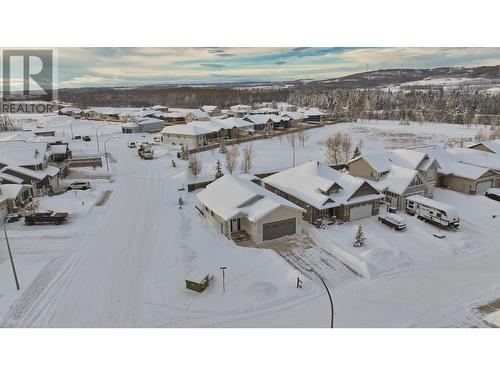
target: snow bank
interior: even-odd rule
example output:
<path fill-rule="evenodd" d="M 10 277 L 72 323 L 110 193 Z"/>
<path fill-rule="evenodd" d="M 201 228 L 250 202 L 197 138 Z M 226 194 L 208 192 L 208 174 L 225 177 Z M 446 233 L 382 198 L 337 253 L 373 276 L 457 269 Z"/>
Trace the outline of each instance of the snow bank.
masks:
<path fill-rule="evenodd" d="M 347 224 L 339 228 L 334 226 L 324 230 L 309 227 L 305 229 L 314 239 L 319 245 L 331 253 L 352 269 L 357 273 L 365 278 L 373 278 L 391 272 L 396 271 L 408 266 L 412 263 L 411 259 L 408 255 L 397 249 L 390 247 L 387 243 L 382 240 L 378 239 L 364 228 L 367 239 L 364 246 L 356 248 L 352 246 L 357 228 L 357 225 L 352 225 L 351 229 L 346 228 Z"/>
<path fill-rule="evenodd" d="M 486 315 L 484 319 L 486 322 L 497 327 L 500 327 L 500 311 L 497 311 Z"/>
<path fill-rule="evenodd" d="M 364 252 L 360 254 L 360 258 L 366 262 L 368 271 L 371 277 L 377 276 L 386 273 L 403 268 L 411 264 L 411 259 L 404 253 L 399 250 L 390 248 L 376 248 Z"/>

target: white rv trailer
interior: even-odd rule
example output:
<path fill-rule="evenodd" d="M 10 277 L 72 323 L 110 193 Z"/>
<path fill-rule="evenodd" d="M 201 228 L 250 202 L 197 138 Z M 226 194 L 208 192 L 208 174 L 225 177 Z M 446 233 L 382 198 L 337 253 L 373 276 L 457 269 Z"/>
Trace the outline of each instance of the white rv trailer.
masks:
<path fill-rule="evenodd" d="M 420 219 L 444 227 L 458 228 L 460 221 L 457 209 L 453 206 L 418 195 L 417 195 L 407 197 L 406 202 L 406 212 L 410 215 L 416 215 Z"/>

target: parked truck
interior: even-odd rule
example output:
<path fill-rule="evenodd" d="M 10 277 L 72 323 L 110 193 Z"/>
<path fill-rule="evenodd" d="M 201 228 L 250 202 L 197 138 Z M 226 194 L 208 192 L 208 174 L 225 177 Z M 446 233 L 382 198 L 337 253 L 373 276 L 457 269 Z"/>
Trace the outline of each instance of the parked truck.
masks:
<path fill-rule="evenodd" d="M 141 158 L 144 159 L 148 160 L 153 159 L 153 155 L 154 155 L 153 151 L 152 146 L 151 144 L 141 144 L 138 149 L 138 153 Z"/>
<path fill-rule="evenodd" d="M 25 216 L 25 224 L 28 225 L 55 224 L 56 225 L 63 224 L 69 220 L 69 214 L 65 212 L 61 212 L 55 213 L 51 210 L 47 210 L 49 211 L 36 212 Z"/>
<path fill-rule="evenodd" d="M 432 199 L 417 195 L 411 196 L 406 199 L 406 212 L 410 215 L 416 215 L 419 219 L 442 227 L 451 228 L 458 228 L 460 221 L 457 209 L 454 206 L 439 202 Z"/>

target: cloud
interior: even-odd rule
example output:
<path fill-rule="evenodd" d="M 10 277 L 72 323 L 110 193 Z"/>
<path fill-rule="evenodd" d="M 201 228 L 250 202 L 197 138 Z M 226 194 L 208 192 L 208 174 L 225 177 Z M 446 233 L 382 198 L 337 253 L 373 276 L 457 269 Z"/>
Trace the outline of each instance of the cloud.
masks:
<path fill-rule="evenodd" d="M 200 65 L 200 66 L 207 67 L 217 68 L 221 68 L 226 66 L 225 64 L 211 63 L 203 63 L 201 64 Z"/>
<path fill-rule="evenodd" d="M 239 47 L 190 47 L 186 48 L 59 48 L 59 77 L 63 87 L 89 86 L 136 85 L 156 83 L 204 83 L 225 82 L 233 80 L 276 81 L 282 80 L 334 78 L 362 71 L 393 68 L 429 68 L 449 66 L 472 66 L 500 64 L 500 48 L 311 48 L 307 47 L 285 48 L 257 47 L 253 48 Z"/>

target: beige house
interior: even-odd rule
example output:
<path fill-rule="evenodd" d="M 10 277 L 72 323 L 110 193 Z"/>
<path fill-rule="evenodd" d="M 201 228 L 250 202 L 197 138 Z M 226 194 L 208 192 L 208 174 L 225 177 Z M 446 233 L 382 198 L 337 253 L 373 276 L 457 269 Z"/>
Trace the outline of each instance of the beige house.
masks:
<path fill-rule="evenodd" d="M 442 146 L 433 145 L 414 148 L 414 150 L 419 150 L 433 156 L 438 162 L 440 166 L 438 170 L 438 178 L 436 186 L 450 189 L 468 194 L 484 194 L 486 190 L 492 187 L 500 187 L 500 157 L 493 153 L 482 151 L 478 149 L 466 149 L 462 148 L 450 149 L 444 149 Z"/>
<path fill-rule="evenodd" d="M 384 196 L 368 182 L 338 171 L 318 161 L 311 161 L 264 178 L 265 188 L 298 205 L 305 210 L 303 218 L 313 224 L 324 218 L 333 221 L 339 220 L 348 221 L 367 217 L 378 214 L 380 201 Z"/>
<path fill-rule="evenodd" d="M 432 197 L 433 195 L 438 176 L 437 171 L 439 167 L 438 161 L 424 152 L 402 149 L 393 150 L 370 154 L 365 154 L 353 159 L 348 163 L 349 169 L 349 174 L 372 181 L 374 186 L 380 191 L 385 194 L 385 201 L 394 207 L 400 210 L 404 209 L 406 202 L 406 197 L 413 195 L 421 195 L 427 197 Z"/>
<path fill-rule="evenodd" d="M 486 152 L 493 153 L 499 155 L 500 155 L 500 139 L 496 139 L 494 140 L 490 140 L 477 143 L 470 146 L 469 145 L 469 149 L 472 149 Z"/>
<path fill-rule="evenodd" d="M 243 233 L 247 235 L 257 243 L 264 241 L 276 239 L 284 236 L 302 233 L 302 214 L 304 210 L 291 202 L 268 191 L 247 178 L 241 178 L 237 176 L 227 175 L 216 180 L 207 186 L 204 190 L 196 195 L 202 206 L 201 210 L 209 222 L 222 234 L 230 238 L 235 238 Z"/>

